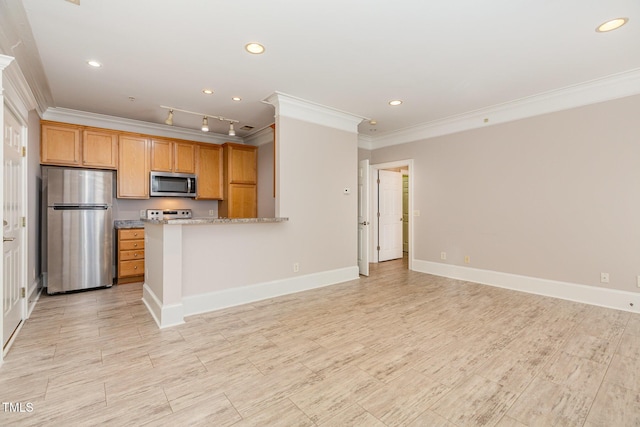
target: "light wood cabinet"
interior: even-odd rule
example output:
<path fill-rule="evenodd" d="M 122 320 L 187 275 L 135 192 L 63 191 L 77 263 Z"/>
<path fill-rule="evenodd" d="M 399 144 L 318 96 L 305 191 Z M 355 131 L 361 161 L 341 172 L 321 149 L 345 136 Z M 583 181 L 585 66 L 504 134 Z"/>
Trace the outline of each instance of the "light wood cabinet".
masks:
<path fill-rule="evenodd" d="M 219 206 L 219 215 L 222 217 L 235 218 L 253 218 L 257 217 L 257 147 L 232 143 L 224 143 L 223 148 L 223 183 L 224 197 Z"/>
<path fill-rule="evenodd" d="M 117 133 L 91 129 L 85 129 L 82 133 L 82 166 L 111 169 L 116 169 L 118 162 L 118 137 Z"/>
<path fill-rule="evenodd" d="M 145 199 L 149 198 L 149 158 L 148 139 L 144 137 L 124 135 L 120 135 L 118 143 L 118 153 L 119 159 L 117 177 L 117 198 Z"/>
<path fill-rule="evenodd" d="M 119 229 L 117 235 L 117 283 L 127 283 L 140 281 L 144 280 L 144 228 L 135 228 L 133 229 Z"/>
<path fill-rule="evenodd" d="M 41 164 L 109 169 L 117 169 L 118 144 L 117 133 L 99 129 L 88 128 L 83 126 L 43 121 L 41 125 Z"/>
<path fill-rule="evenodd" d="M 203 200 L 204 199 L 223 199 L 223 174 L 222 151 L 221 146 L 213 144 L 200 144 L 196 146 L 196 164 L 197 186 L 197 199 Z"/>
<path fill-rule="evenodd" d="M 72 166 L 81 166 L 81 127 L 72 125 L 67 125 L 55 123 L 42 122 L 41 127 L 41 164 Z"/>
<path fill-rule="evenodd" d="M 196 144 L 185 141 L 177 141 L 157 139 L 151 139 L 151 171 L 159 171 L 181 173 L 195 173 L 195 158 Z"/>

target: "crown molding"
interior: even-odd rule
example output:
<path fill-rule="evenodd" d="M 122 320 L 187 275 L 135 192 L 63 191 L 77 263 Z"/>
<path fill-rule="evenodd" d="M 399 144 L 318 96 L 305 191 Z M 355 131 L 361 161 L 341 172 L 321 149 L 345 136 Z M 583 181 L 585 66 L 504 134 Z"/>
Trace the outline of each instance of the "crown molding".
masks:
<path fill-rule="evenodd" d="M 377 136 L 371 139 L 371 149 L 407 143 L 479 128 L 545 114 L 635 95 L 640 93 L 640 68 L 629 71 L 535 95 L 454 116 L 449 117 Z M 360 136 L 363 144 L 368 141 Z"/>
<path fill-rule="evenodd" d="M 274 141 L 274 135 L 273 130 L 271 126 L 267 126 L 259 130 L 244 138 L 244 143 L 255 146 L 259 146 L 264 145 L 270 143 Z"/>
<path fill-rule="evenodd" d="M 6 97 L 12 104 L 15 109 L 19 110 L 21 116 L 26 119 L 28 115 L 28 112 L 35 109 L 40 116 L 42 113 L 36 99 L 28 83 L 20 69 L 17 63 L 13 63 L 3 71 L 3 75 Z"/>
<path fill-rule="evenodd" d="M 370 150 L 374 150 L 374 139 L 373 137 L 369 135 L 359 134 L 358 137 L 358 148 Z"/>
<path fill-rule="evenodd" d="M 48 108 L 42 116 L 43 119 L 81 125 L 106 128 L 122 131 L 140 133 L 171 138 L 184 139 L 194 141 L 221 144 L 225 142 L 243 142 L 243 138 L 209 132 L 205 134 L 201 131 L 164 125 L 112 116 L 82 111 L 63 108 Z"/>
<path fill-rule="evenodd" d="M 360 122 L 367 119 L 367 118 L 339 110 L 279 92 L 276 92 L 262 101 L 265 103 L 276 106 L 276 116 L 283 116 L 321 125 L 350 132 L 357 133 L 357 128 Z"/>
<path fill-rule="evenodd" d="M 13 57 L 1 54 L 0 55 L 0 71 L 3 71 L 14 59 Z"/>

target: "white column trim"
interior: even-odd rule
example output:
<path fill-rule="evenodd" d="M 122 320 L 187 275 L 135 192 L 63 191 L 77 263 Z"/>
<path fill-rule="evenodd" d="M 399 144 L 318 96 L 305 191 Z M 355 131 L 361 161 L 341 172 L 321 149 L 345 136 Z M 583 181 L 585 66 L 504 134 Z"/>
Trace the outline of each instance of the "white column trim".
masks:
<path fill-rule="evenodd" d="M 276 109 L 276 117 L 283 116 L 342 130 L 357 133 L 359 124 L 368 118 L 339 110 L 299 98 L 280 92 L 276 92 L 262 101 L 273 106 L 274 105 Z"/>

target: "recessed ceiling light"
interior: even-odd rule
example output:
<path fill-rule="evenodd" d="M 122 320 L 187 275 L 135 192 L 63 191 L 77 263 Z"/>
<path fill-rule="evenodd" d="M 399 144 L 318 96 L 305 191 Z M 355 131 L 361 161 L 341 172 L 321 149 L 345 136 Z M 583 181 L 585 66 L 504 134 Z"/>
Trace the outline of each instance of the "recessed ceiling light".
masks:
<path fill-rule="evenodd" d="M 233 99 L 231 100 L 238 102 L 242 100 L 242 98 L 236 96 L 231 98 Z"/>
<path fill-rule="evenodd" d="M 391 100 L 393 101 L 389 101 L 389 105 L 393 106 L 397 106 L 402 104 L 404 102 L 400 100 Z"/>
<path fill-rule="evenodd" d="M 213 94 L 213 90 L 209 89 L 204 89 L 201 91 L 205 94 L 209 95 Z"/>
<path fill-rule="evenodd" d="M 258 43 L 252 43 L 254 42 L 246 44 L 245 46 L 245 50 L 250 53 L 253 54 L 262 54 L 265 50 L 264 46 Z"/>
<path fill-rule="evenodd" d="M 95 60 L 88 60 L 87 63 L 89 65 L 96 68 L 102 67 L 102 64 L 99 62 Z"/>
<path fill-rule="evenodd" d="M 606 32 L 614 30 L 619 28 L 628 22 L 628 18 L 624 17 L 620 17 L 622 18 L 618 18 L 607 21 L 603 23 L 596 28 L 596 32 Z"/>

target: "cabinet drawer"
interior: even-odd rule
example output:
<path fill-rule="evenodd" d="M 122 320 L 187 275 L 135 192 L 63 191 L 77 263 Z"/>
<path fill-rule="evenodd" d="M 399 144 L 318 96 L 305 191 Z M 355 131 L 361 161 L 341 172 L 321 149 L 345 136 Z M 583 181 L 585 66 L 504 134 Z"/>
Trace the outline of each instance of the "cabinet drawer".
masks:
<path fill-rule="evenodd" d="M 144 237 L 144 229 L 120 229 L 119 232 L 119 238 L 122 240 L 126 240 L 143 239 Z"/>
<path fill-rule="evenodd" d="M 139 276 L 144 275 L 144 260 L 131 260 L 127 261 L 123 261 L 119 262 L 118 277 L 135 276 Z"/>
<path fill-rule="evenodd" d="M 121 261 L 132 260 L 144 260 L 144 250 L 121 250 L 119 254 L 120 255 L 120 259 Z"/>
<path fill-rule="evenodd" d="M 121 251 L 138 250 L 144 249 L 144 240 L 121 240 L 119 243 L 119 250 Z"/>

